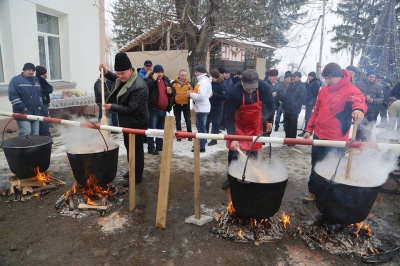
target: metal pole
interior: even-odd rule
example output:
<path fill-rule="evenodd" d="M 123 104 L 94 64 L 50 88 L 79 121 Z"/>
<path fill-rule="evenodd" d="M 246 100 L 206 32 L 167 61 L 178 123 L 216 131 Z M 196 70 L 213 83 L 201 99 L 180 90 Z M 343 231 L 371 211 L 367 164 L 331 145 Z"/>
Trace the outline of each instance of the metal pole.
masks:
<path fill-rule="evenodd" d="M 321 74 L 322 58 L 323 47 L 324 37 L 324 26 L 325 14 L 326 0 L 322 0 L 323 2 L 322 18 L 321 29 L 320 49 L 319 57 L 319 61 L 317 64 L 317 69 L 316 74 L 318 78 L 321 78 Z"/>
<path fill-rule="evenodd" d="M 312 42 L 317 28 L 321 19 L 322 16 L 320 16 L 315 27 L 312 35 L 308 45 L 305 52 L 297 69 L 298 72 L 301 67 L 305 57 Z"/>

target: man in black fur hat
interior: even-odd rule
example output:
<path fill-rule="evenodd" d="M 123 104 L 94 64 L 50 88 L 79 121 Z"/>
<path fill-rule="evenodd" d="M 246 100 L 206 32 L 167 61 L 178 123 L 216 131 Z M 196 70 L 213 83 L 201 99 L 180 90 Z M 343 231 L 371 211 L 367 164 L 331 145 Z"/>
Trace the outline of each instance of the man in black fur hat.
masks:
<path fill-rule="evenodd" d="M 99 64 L 99 70 L 103 69 L 106 78 L 115 83 L 112 90 L 104 105 L 106 110 L 118 113 L 119 125 L 122 127 L 140 129 L 147 129 L 147 121 L 149 116 L 147 103 L 148 93 L 147 85 L 132 67 L 131 63 L 126 53 L 118 53 L 115 57 L 115 61 L 114 68 L 117 73 L 110 73 L 104 64 Z M 143 145 L 145 136 L 136 135 L 135 142 L 135 183 L 139 183 L 142 181 L 144 165 L 144 154 Z M 127 157 L 129 161 L 129 134 L 123 134 L 124 142 L 127 152 Z M 129 172 L 125 172 L 124 178 L 129 178 Z M 124 186 L 130 183 L 124 182 Z"/>

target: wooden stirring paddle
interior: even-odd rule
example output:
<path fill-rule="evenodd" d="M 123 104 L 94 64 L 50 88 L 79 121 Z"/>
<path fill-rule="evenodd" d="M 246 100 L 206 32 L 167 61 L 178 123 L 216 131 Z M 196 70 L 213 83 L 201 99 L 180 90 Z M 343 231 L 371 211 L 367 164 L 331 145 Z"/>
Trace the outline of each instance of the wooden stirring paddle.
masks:
<path fill-rule="evenodd" d="M 350 173 L 351 169 L 352 161 L 353 156 L 354 148 L 350 148 L 349 153 L 349 157 L 348 159 L 346 171 L 345 175 L 345 179 L 351 178 L 350 177 Z M 354 122 L 353 130 L 351 140 L 351 142 L 353 142 L 355 141 L 358 125 L 358 121 Z"/>
<path fill-rule="evenodd" d="M 251 162 L 249 159 L 248 164 L 252 169 L 252 170 L 257 177 L 258 181 L 262 183 L 267 183 L 268 181 L 263 175 L 260 171 L 260 170 L 255 167 Z M 244 153 L 241 149 L 237 148 L 237 150 L 241 156 L 242 156 L 247 159 L 247 155 L 245 154 Z"/>

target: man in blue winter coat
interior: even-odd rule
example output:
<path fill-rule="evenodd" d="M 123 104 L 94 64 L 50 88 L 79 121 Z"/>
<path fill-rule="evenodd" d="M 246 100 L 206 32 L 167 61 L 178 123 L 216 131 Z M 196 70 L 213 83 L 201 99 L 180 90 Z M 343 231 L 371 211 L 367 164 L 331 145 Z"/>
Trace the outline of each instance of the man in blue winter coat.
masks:
<path fill-rule="evenodd" d="M 34 76 L 35 70 L 35 65 L 31 63 L 26 63 L 23 68 L 23 72 L 19 75 L 12 78 L 9 84 L 8 95 L 13 108 L 13 113 L 20 113 L 30 115 L 41 115 L 42 106 L 43 106 L 42 100 L 42 96 L 41 87 L 38 79 Z M 16 119 L 18 127 L 20 131 L 19 134 L 20 136 L 31 135 L 39 135 L 39 121 L 19 119 Z"/>

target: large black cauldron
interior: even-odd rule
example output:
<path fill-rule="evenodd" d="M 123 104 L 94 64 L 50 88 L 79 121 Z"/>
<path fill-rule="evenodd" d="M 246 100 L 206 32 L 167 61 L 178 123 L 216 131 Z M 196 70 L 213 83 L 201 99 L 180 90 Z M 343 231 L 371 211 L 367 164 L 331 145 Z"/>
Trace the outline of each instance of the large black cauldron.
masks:
<path fill-rule="evenodd" d="M 67 154 L 72 171 L 76 180 L 81 186 L 86 187 L 87 185 L 87 181 L 92 174 L 97 180 L 97 185 L 104 186 L 109 183 L 113 181 L 116 175 L 117 171 L 119 147 L 118 145 L 113 143 L 108 143 L 108 149 L 101 151 L 97 146 L 87 145 L 83 147 L 71 149 L 67 151 Z"/>
<path fill-rule="evenodd" d="M 340 224 L 347 225 L 361 222 L 366 219 L 377 197 L 377 195 L 381 186 L 373 187 L 362 187 L 352 186 L 334 182 L 321 176 L 314 171 L 316 192 L 316 206 L 319 211 L 328 222 L 334 224 Z"/>
<path fill-rule="evenodd" d="M 238 216 L 244 218 L 265 219 L 270 217 L 277 213 L 280 207 L 287 183 L 288 179 L 275 183 L 265 183 L 243 182 L 228 174 L 232 201 L 233 206 Z"/>
<path fill-rule="evenodd" d="M 4 141 L 2 146 L 9 166 L 12 173 L 13 173 L 20 179 L 24 179 L 36 176 L 35 168 L 39 167 L 39 172 L 44 172 L 49 169 L 52 145 L 52 138 L 47 136 L 18 136 Z"/>

